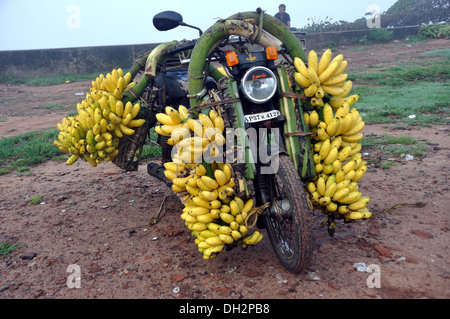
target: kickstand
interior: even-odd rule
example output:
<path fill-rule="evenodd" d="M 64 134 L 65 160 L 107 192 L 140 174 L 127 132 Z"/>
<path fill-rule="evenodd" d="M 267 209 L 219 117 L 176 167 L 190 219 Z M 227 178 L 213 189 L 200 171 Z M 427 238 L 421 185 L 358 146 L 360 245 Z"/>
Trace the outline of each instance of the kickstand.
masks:
<path fill-rule="evenodd" d="M 171 196 L 171 194 L 166 194 L 161 204 L 157 216 L 152 218 L 151 223 L 153 225 L 158 223 L 162 217 L 163 215 L 161 214 L 163 210 L 163 207 L 165 207 L 165 203 L 167 199 L 167 198 Z M 165 208 L 164 210 L 164 214 L 166 212 Z"/>

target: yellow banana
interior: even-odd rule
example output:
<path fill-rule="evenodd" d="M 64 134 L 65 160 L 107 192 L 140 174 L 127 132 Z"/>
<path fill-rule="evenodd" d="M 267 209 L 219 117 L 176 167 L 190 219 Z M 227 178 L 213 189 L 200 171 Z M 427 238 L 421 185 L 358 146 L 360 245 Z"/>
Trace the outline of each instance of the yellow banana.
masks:
<path fill-rule="evenodd" d="M 309 79 L 299 72 L 295 72 L 294 74 L 294 78 L 297 83 L 301 86 L 305 88 L 306 88 L 312 85 L 311 81 Z"/>
<path fill-rule="evenodd" d="M 219 215 L 222 220 L 226 223 L 229 224 L 234 221 L 235 221 L 235 217 L 233 215 L 226 213 L 220 213 Z"/>
<path fill-rule="evenodd" d="M 307 97 L 313 97 L 316 93 L 318 88 L 317 84 L 313 83 L 313 84 L 304 90 L 304 95 Z"/>
<path fill-rule="evenodd" d="M 364 216 L 365 216 L 363 212 L 353 211 L 349 211 L 348 213 L 344 214 L 344 216 L 346 219 L 357 220 L 364 218 Z"/>
<path fill-rule="evenodd" d="M 327 68 L 330 62 L 332 57 L 332 53 L 331 49 L 327 49 L 322 55 L 319 62 L 317 71 L 318 75 L 322 74 Z"/>
<path fill-rule="evenodd" d="M 231 233 L 230 231 L 230 235 L 226 234 L 219 234 L 218 237 L 226 244 L 232 244 L 234 241 L 233 236 L 232 238 Z"/>
<path fill-rule="evenodd" d="M 214 172 L 215 179 L 218 184 L 218 185 L 222 186 L 226 184 L 227 183 L 229 179 L 227 179 L 227 175 L 221 170 L 220 169 L 216 169 Z"/>
<path fill-rule="evenodd" d="M 321 148 L 319 152 L 321 159 L 325 159 L 326 158 L 328 154 L 331 149 L 331 144 L 330 139 L 324 139 Z"/>
<path fill-rule="evenodd" d="M 317 126 L 319 122 L 319 117 L 318 113 L 314 110 L 310 113 L 310 118 L 309 120 L 311 129 L 312 128 L 317 127 Z"/>
<path fill-rule="evenodd" d="M 332 147 L 329 152 L 325 159 L 324 158 L 323 162 L 325 165 L 333 164 L 333 163 L 337 158 L 339 151 L 337 147 Z M 333 168 L 333 165 L 332 166 Z"/>
<path fill-rule="evenodd" d="M 362 194 L 362 193 L 358 191 L 354 191 L 352 192 L 351 192 L 346 195 L 338 200 L 341 203 L 346 204 L 350 204 L 354 202 L 355 202 L 361 198 Z"/>
<path fill-rule="evenodd" d="M 338 190 L 336 190 L 332 197 L 333 202 L 334 201 L 338 201 L 350 193 L 350 188 L 346 187 L 345 187 Z"/>
<path fill-rule="evenodd" d="M 330 122 L 328 126 L 327 124 L 326 133 L 330 136 L 335 136 L 340 124 L 340 119 L 335 117 Z"/>
<path fill-rule="evenodd" d="M 318 76 L 316 72 L 318 72 L 317 71 L 309 66 L 308 68 L 308 72 L 309 76 L 308 78 L 312 85 L 316 85 L 317 89 L 316 88 L 316 92 L 317 90 L 321 84 L 321 83 Z M 315 92 L 314 93 L 315 95 Z"/>
<path fill-rule="evenodd" d="M 136 120 L 131 120 L 128 125 L 128 127 L 133 128 L 135 128 L 143 126 L 145 123 L 146 122 L 145 119 L 134 119 Z"/>
<path fill-rule="evenodd" d="M 136 130 L 129 128 L 122 123 L 119 124 L 120 132 L 121 130 L 124 134 L 128 135 L 132 135 L 136 132 L 134 131 Z"/>
<path fill-rule="evenodd" d="M 344 89 L 339 87 L 333 86 L 322 85 L 322 87 L 324 91 L 332 96 L 340 96 L 345 93 Z"/>
<path fill-rule="evenodd" d="M 359 200 L 348 205 L 349 210 L 352 211 L 357 211 L 362 209 L 366 207 L 370 200 L 370 197 L 366 196 L 362 197 Z"/>
<path fill-rule="evenodd" d="M 211 191 L 199 191 L 199 197 L 205 200 L 210 202 L 218 198 L 218 191 L 219 190 L 215 189 Z"/>
<path fill-rule="evenodd" d="M 317 133 L 316 133 L 318 138 L 323 141 L 329 139 L 330 139 L 330 135 L 327 134 L 326 129 L 322 128 L 324 127 L 319 127 L 317 131 Z"/>
<path fill-rule="evenodd" d="M 323 177 L 319 177 L 317 181 L 317 185 L 316 185 L 319 195 L 324 196 L 326 187 L 326 185 L 325 181 Z"/>
<path fill-rule="evenodd" d="M 354 135 L 360 132 L 365 127 L 365 123 L 364 121 L 360 121 L 354 126 L 342 134 L 345 135 Z"/>
<path fill-rule="evenodd" d="M 304 62 L 300 58 L 296 57 L 294 59 L 294 65 L 297 71 L 298 72 L 302 74 L 303 76 L 307 78 L 309 76 L 308 73 L 307 68 Z"/>
<path fill-rule="evenodd" d="M 343 82 L 347 80 L 348 76 L 348 74 L 346 73 L 342 74 L 340 74 L 336 76 L 333 76 L 326 81 L 323 82 L 324 85 L 330 86 L 339 85 L 343 83 Z"/>
<path fill-rule="evenodd" d="M 344 73 L 344 72 L 346 69 L 348 65 L 348 61 L 346 60 L 344 60 L 336 69 L 331 76 L 336 76 L 340 74 Z"/>
<path fill-rule="evenodd" d="M 343 61 L 343 56 L 344 55 L 340 54 L 333 59 L 325 70 L 320 74 L 319 79 L 321 83 L 327 81 L 333 74 Z"/>
<path fill-rule="evenodd" d="M 218 129 L 221 134 L 224 131 L 225 127 L 225 123 L 222 117 L 219 116 L 214 119 L 214 127 Z"/>
<path fill-rule="evenodd" d="M 308 67 L 312 69 L 317 75 L 318 69 L 318 58 L 317 54 L 314 50 L 310 50 L 309 54 L 308 55 Z"/>
<path fill-rule="evenodd" d="M 323 108 L 323 115 L 324 121 L 327 125 L 327 126 L 329 125 L 331 121 L 334 117 L 333 111 L 331 107 L 328 103 L 326 103 Z"/>
<path fill-rule="evenodd" d="M 344 135 L 342 138 L 342 140 L 345 142 L 352 143 L 359 142 L 364 136 L 362 135 L 364 134 L 360 132 L 352 135 Z"/>
<path fill-rule="evenodd" d="M 208 176 L 204 175 L 202 177 L 201 175 L 201 180 L 205 185 L 211 189 L 216 189 L 220 186 L 219 185 L 215 180 Z"/>

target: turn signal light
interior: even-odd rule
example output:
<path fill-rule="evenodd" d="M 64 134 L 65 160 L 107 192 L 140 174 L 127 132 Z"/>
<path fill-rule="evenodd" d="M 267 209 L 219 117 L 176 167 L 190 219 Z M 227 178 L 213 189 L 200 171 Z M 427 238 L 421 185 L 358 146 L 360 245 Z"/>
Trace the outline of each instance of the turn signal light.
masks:
<path fill-rule="evenodd" d="M 266 48 L 266 55 L 268 60 L 276 60 L 278 57 L 278 53 L 275 47 L 273 46 L 271 46 Z"/>
<path fill-rule="evenodd" d="M 231 67 L 236 65 L 239 64 L 239 61 L 237 56 L 235 52 L 230 52 L 226 54 L 227 65 Z"/>

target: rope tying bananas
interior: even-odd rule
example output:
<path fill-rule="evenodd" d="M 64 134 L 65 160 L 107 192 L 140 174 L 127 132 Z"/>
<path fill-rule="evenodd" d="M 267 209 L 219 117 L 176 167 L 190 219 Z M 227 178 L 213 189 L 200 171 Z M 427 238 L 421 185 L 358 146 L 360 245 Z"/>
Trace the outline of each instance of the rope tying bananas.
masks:
<path fill-rule="evenodd" d="M 57 126 L 60 131 L 58 139 L 53 142 L 61 151 L 71 155 L 65 164 L 70 165 L 81 158 L 95 167 L 103 161 L 110 162 L 119 154 L 118 146 L 120 139 L 134 134 L 137 127 L 144 125 L 145 119 L 136 119 L 142 106 L 138 103 L 122 103 L 123 92 L 129 91 L 137 82 L 131 82 L 131 73 L 125 73 L 119 68 L 106 75 L 100 74 L 92 83 L 90 91 L 82 101 L 77 104 L 77 114 L 63 119 Z"/>
<path fill-rule="evenodd" d="M 348 221 L 372 217 L 371 213 L 366 206 L 370 200 L 370 196 L 364 196 L 358 188 L 358 182 L 363 176 L 367 170 L 367 162 L 362 159 L 361 150 L 362 131 L 365 123 L 354 104 L 359 100 L 359 94 L 348 95 L 352 88 L 352 81 L 347 81 L 348 75 L 344 72 L 347 67 L 347 62 L 341 53 L 332 59 L 332 52 L 328 48 L 319 60 L 317 54 L 312 49 L 308 55 L 308 66 L 299 58 L 294 59 L 295 72 L 293 77 L 297 83 L 304 88 L 304 94 L 309 98 L 313 108 L 303 114 L 306 123 L 314 134 L 312 141 L 315 168 L 317 176 L 306 184 L 307 190 L 314 205 L 321 208 L 332 220 L 336 218 Z"/>
<path fill-rule="evenodd" d="M 156 133 L 169 137 L 168 143 L 174 146 L 173 162 L 168 162 L 164 164 L 165 169 L 164 174 L 173 183 L 171 187 L 174 193 L 181 198 L 185 206 L 182 212 L 181 217 L 195 239 L 195 243 L 205 259 L 210 259 L 215 257 L 228 246 L 240 244 L 242 248 L 258 243 L 264 236 L 258 231 L 249 234 L 249 228 L 246 224 L 254 209 L 254 204 L 252 198 L 246 201 L 235 195 L 236 181 L 232 164 L 213 161 L 210 165 L 212 171 L 208 172 L 206 165 L 200 162 L 207 156 L 217 157 L 226 141 L 223 135 L 225 124 L 223 118 L 213 109 L 207 114 L 199 113 L 197 120 L 191 117 L 186 107 L 180 105 L 178 110 L 172 107 L 166 107 L 165 113 L 158 113 L 156 117 L 160 125 L 155 127 Z"/>

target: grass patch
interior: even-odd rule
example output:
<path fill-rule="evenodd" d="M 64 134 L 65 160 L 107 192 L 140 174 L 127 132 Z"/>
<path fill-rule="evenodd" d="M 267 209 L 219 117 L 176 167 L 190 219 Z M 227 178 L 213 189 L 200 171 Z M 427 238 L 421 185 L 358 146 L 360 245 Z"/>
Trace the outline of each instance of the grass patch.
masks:
<path fill-rule="evenodd" d="M 161 147 L 152 142 L 157 142 L 158 138 L 158 134 L 155 132 L 154 128 L 151 128 L 150 133 L 150 141 L 147 141 L 143 147 L 143 150 L 141 158 L 143 160 L 152 160 L 152 159 L 161 157 Z"/>
<path fill-rule="evenodd" d="M 6 241 L 1 241 L 0 244 L 0 255 L 3 259 L 4 258 L 8 255 L 9 255 L 17 248 L 18 248 L 16 243 L 12 244 Z"/>
<path fill-rule="evenodd" d="M 0 75 L 0 83 L 4 83 L 18 85 L 24 84 L 22 85 L 41 86 L 48 86 L 67 83 L 65 81 L 76 82 L 91 81 L 96 78 L 100 74 L 95 73 L 95 74 L 76 75 L 70 74 L 64 74 L 53 76 L 48 77 L 28 78 L 18 78 L 11 75 Z"/>
<path fill-rule="evenodd" d="M 420 143 L 415 139 L 409 136 L 397 137 L 393 137 L 386 135 L 381 135 L 376 137 L 370 136 L 365 136 L 362 141 L 362 145 L 364 149 L 371 149 L 375 148 L 381 151 L 388 156 L 400 156 L 403 154 L 407 154 L 412 155 L 416 157 L 421 157 L 428 151 L 429 147 L 426 143 Z"/>
<path fill-rule="evenodd" d="M 18 174 L 27 175 L 31 174 L 30 167 L 40 164 L 57 156 L 61 156 L 63 153 L 58 148 L 53 145 L 53 140 L 56 140 L 59 132 L 56 128 L 44 131 L 32 132 L 13 137 L 7 137 L 0 139 L 0 174 L 4 174 L 15 170 Z"/>
<path fill-rule="evenodd" d="M 439 49 L 435 50 L 432 50 L 421 53 L 419 56 L 428 57 L 444 57 L 450 59 L 450 49 Z"/>
<path fill-rule="evenodd" d="M 42 197 L 41 195 L 34 195 L 36 196 L 32 196 L 29 203 L 27 204 L 31 206 L 36 205 L 40 203 L 41 203 Z"/>
<path fill-rule="evenodd" d="M 59 104 L 49 104 L 44 106 L 43 107 L 43 108 L 53 110 L 60 110 L 64 108 L 65 107 Z"/>
<path fill-rule="evenodd" d="M 450 85 L 446 83 L 419 82 L 408 86 L 393 87 L 383 86 L 369 86 L 355 87 L 354 93 L 361 94 L 357 107 L 366 123 L 389 123 L 394 124 L 402 122 L 408 125 L 424 126 L 425 127 L 440 124 L 449 124 L 448 116 L 450 109 L 450 103 L 449 99 Z"/>
<path fill-rule="evenodd" d="M 415 62 L 410 62 L 395 66 L 380 67 L 376 69 L 374 67 L 368 68 L 358 71 L 349 72 L 348 78 L 358 84 L 370 85 L 393 86 L 403 86 L 408 85 L 412 82 L 420 81 L 435 82 L 446 82 L 450 77 L 450 50 L 444 49 L 446 50 L 437 50 L 425 52 L 426 53 L 430 53 L 429 57 L 438 57 L 436 58 Z"/>

